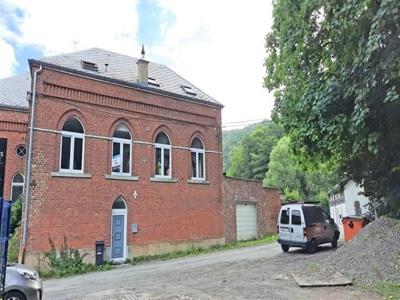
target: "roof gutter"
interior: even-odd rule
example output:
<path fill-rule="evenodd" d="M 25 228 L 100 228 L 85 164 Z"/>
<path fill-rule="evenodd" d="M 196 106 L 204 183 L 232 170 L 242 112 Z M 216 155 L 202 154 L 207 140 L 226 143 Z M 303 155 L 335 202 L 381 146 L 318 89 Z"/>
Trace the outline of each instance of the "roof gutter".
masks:
<path fill-rule="evenodd" d="M 9 105 L 4 105 L 0 104 L 0 108 L 1 110 L 14 111 L 21 112 L 25 113 L 29 111 L 29 109 L 24 107 L 20 107 Z"/>
<path fill-rule="evenodd" d="M 31 181 L 32 160 L 33 138 L 33 133 L 35 112 L 36 100 L 37 77 L 43 68 L 42 64 L 38 69 L 34 71 L 33 78 L 32 97 L 31 108 L 31 112 L 29 126 L 29 135 L 28 154 L 27 167 L 26 171 L 25 194 L 25 199 L 24 216 L 22 225 L 23 227 L 22 248 L 23 254 L 25 251 L 27 237 L 28 215 L 29 209 Z"/>

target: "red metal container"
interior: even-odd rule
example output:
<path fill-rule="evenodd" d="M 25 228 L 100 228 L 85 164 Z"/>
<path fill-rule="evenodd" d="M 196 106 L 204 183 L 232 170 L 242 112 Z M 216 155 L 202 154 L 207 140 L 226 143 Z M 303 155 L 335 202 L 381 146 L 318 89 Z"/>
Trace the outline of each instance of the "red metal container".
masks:
<path fill-rule="evenodd" d="M 349 217 L 344 217 L 342 220 L 344 231 L 344 237 L 345 241 L 351 240 L 364 226 L 368 224 L 368 220 L 362 217 L 356 216 L 347 216 Z"/>

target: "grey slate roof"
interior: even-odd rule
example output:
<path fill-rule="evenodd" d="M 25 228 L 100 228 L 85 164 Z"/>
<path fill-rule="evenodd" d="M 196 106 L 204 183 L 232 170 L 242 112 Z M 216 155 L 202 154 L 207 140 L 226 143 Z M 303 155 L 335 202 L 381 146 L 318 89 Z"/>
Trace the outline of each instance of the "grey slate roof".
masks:
<path fill-rule="evenodd" d="M 133 84 L 137 84 L 137 77 L 138 69 L 137 64 L 137 59 L 132 57 L 120 54 L 97 48 L 91 48 L 91 49 L 65 54 L 49 57 L 42 58 L 39 61 L 86 73 L 126 82 Z M 148 76 L 155 79 L 161 86 L 157 87 L 149 85 L 149 87 L 181 96 L 197 99 L 215 104 L 219 104 L 216 100 L 183 78 L 167 67 L 158 63 L 149 62 L 148 67 Z M 92 71 L 82 67 L 82 60 L 97 64 L 98 71 Z M 195 96 L 186 93 L 181 87 L 182 85 L 191 87 L 196 94 Z M 106 64 L 108 64 L 106 72 Z"/>
<path fill-rule="evenodd" d="M 29 109 L 29 104 L 26 99 L 27 91 L 30 91 L 30 74 L 26 72 L 26 74 L 0 79 L 0 107 L 6 107 L 22 109 Z"/>
<path fill-rule="evenodd" d="M 137 84 L 137 78 L 138 68 L 136 63 L 137 59 L 132 57 L 120 54 L 97 48 L 91 48 L 91 49 L 49 57 L 45 57 L 35 61 L 45 63 L 66 69 L 85 73 L 106 79 L 115 80 L 129 84 Z M 177 74 L 166 66 L 157 63 L 149 62 L 148 67 L 148 76 L 155 79 L 159 86 L 148 85 L 148 88 L 154 91 L 165 92 L 172 95 L 195 101 L 198 100 L 221 106 L 221 104 L 210 96 Z M 26 99 L 26 92 L 30 90 L 30 73 L 26 74 L 0 79 L 0 107 L 6 107 L 22 109 L 29 109 Z M 97 64 L 98 71 L 93 71 L 83 68 L 81 60 Z M 187 94 L 180 86 L 189 86 L 197 95 Z M 108 64 L 106 72 L 106 64 Z"/>

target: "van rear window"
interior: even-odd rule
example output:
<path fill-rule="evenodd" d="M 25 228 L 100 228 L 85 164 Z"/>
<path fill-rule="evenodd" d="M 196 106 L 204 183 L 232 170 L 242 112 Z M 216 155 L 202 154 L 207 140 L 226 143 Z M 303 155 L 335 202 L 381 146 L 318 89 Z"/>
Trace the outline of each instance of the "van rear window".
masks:
<path fill-rule="evenodd" d="M 301 215 L 299 210 L 292 210 L 292 220 L 291 224 L 294 225 L 301 225 Z"/>
<path fill-rule="evenodd" d="M 283 224 L 289 224 L 289 211 L 285 209 L 283 210 L 282 210 L 281 214 L 280 223 Z"/>

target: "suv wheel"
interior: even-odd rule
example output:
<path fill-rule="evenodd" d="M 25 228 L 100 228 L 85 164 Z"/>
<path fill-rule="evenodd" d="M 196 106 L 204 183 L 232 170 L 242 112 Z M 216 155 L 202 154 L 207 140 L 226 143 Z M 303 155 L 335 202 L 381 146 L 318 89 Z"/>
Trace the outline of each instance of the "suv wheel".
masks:
<path fill-rule="evenodd" d="M 309 244 L 307 248 L 307 252 L 311 254 L 315 253 L 316 249 L 316 244 L 315 239 L 312 239 Z"/>
<path fill-rule="evenodd" d="M 288 252 L 289 251 L 289 247 L 290 246 L 286 245 L 281 244 L 282 251 L 284 252 Z"/>
<path fill-rule="evenodd" d="M 7 300 L 26 300 L 26 298 L 24 294 L 18 291 L 11 291 L 6 293 L 4 299 Z"/>

